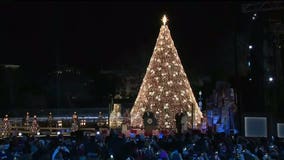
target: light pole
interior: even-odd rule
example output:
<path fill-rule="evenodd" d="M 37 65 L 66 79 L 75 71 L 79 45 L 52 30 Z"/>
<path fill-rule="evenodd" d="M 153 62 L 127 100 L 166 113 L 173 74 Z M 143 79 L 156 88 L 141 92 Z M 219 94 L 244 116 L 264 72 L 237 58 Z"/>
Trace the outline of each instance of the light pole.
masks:
<path fill-rule="evenodd" d="M 110 114 L 112 109 L 113 103 L 113 97 L 111 93 L 110 98 L 109 110 L 108 117 L 108 125 L 110 129 Z"/>
<path fill-rule="evenodd" d="M 199 103 L 198 104 L 200 108 L 201 111 L 202 109 L 203 103 L 202 102 L 203 98 L 202 97 L 202 91 L 199 91 L 199 96 L 198 100 L 199 98 Z"/>

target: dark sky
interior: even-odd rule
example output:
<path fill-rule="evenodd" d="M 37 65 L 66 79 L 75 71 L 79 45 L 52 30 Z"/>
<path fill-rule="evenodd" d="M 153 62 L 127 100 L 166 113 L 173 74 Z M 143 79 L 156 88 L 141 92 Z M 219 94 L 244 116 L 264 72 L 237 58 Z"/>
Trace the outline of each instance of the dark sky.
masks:
<path fill-rule="evenodd" d="M 66 64 L 107 68 L 114 68 L 124 66 L 130 66 L 140 64 L 145 67 L 150 59 L 159 31 L 161 23 L 160 19 L 165 12 L 169 18 L 169 25 L 174 42 L 185 68 L 190 68 L 199 72 L 205 72 L 210 68 L 217 68 L 226 61 L 226 57 L 233 57 L 232 53 L 227 53 L 219 50 L 220 46 L 226 46 L 229 42 L 225 41 L 225 37 L 233 32 L 233 24 L 237 17 L 236 13 L 240 12 L 238 4 L 230 2 L 201 2 L 160 3 L 148 2 L 98 2 L 94 3 L 88 2 L 52 3 L 48 2 L 36 3 L 18 3 L 2 5 L 0 11 L 1 18 L 0 33 L 0 43 L 1 63 L 26 64 L 44 66 L 54 65 L 56 62 L 56 55 L 59 55 L 59 63 Z"/>

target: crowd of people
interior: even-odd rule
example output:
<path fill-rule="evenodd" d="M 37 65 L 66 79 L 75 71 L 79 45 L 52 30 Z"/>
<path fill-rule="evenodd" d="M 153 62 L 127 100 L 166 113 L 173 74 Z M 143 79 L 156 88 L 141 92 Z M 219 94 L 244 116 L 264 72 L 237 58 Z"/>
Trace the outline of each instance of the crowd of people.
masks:
<path fill-rule="evenodd" d="M 78 160 L 106 160 L 110 159 L 121 160 L 192 160 L 238 160 L 279 159 L 284 159 L 284 141 L 272 137 L 268 138 L 246 138 L 236 135 L 230 135 L 223 133 L 213 133 L 205 127 L 205 130 L 195 131 L 184 129 L 185 123 L 184 117 L 186 117 L 181 110 L 176 116 L 176 132 L 161 132 L 155 135 L 151 134 L 152 128 L 147 131 L 147 123 L 155 125 L 153 118 L 147 111 L 143 117 L 144 121 L 145 129 L 143 133 L 139 133 L 133 132 L 126 135 L 123 129 L 112 129 L 108 132 L 100 132 L 98 131 L 94 134 L 83 132 L 78 129 L 78 116 L 75 111 L 72 117 L 71 136 L 65 136 L 61 135 L 53 136 L 49 135 L 43 136 L 37 136 L 38 126 L 36 114 L 31 124 L 29 123 L 30 117 L 27 111 L 24 125 L 34 134 L 20 135 L 11 134 L 11 125 L 7 114 L 3 119 L 3 133 L 4 135 L 0 142 L 0 160 Z M 52 114 L 50 113 L 48 119 L 48 125 L 52 128 Z"/>
<path fill-rule="evenodd" d="M 210 160 L 234 160 L 238 159 L 242 160 L 247 159 L 284 159 L 284 145 L 279 139 L 265 139 L 267 138 L 251 139 L 245 138 L 235 135 L 231 136 L 227 136 L 224 134 L 203 134 L 199 132 L 190 132 L 183 134 L 176 134 L 172 133 L 168 135 L 161 134 L 152 136 L 136 135 L 132 132 L 129 137 L 116 130 L 111 130 L 109 134 L 105 134 L 98 132 L 93 136 L 84 134 L 81 132 L 77 132 L 74 135 L 66 137 L 60 135 L 52 137 L 52 136 L 41 137 L 33 136 L 18 136 L 6 138 L 1 140 L 0 151 L 0 159 L 14 160 L 18 159 L 33 160 L 103 160 L 111 159 L 124 160 L 154 160 L 158 159 L 165 160 L 185 160 L 189 159 Z"/>

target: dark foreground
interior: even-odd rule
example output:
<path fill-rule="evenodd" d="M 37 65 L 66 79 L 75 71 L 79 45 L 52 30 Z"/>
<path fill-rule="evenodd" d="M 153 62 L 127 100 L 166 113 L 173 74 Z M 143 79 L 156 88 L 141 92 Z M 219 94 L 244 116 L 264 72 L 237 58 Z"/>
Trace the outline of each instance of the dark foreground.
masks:
<path fill-rule="evenodd" d="M 178 135 L 169 135 L 165 136 L 161 134 L 158 136 L 146 137 L 143 135 L 136 135 L 132 134 L 129 138 L 122 134 L 111 130 L 109 135 L 98 134 L 94 136 L 79 134 L 71 136 L 65 137 L 61 135 L 53 137 L 29 137 L 25 136 L 17 137 L 12 137 L 1 140 L 1 148 L 0 158 L 1 160 L 5 159 L 14 160 L 18 159 L 25 160 L 101 160 L 109 159 L 124 160 L 136 159 L 137 160 L 154 160 L 158 159 L 167 160 L 185 160 L 189 159 L 210 160 L 251 159 L 284 159 L 284 147 L 283 142 L 278 139 L 254 138 L 246 138 L 235 135 L 233 136 L 227 136 L 223 134 L 217 134 L 207 135 L 198 133 Z"/>

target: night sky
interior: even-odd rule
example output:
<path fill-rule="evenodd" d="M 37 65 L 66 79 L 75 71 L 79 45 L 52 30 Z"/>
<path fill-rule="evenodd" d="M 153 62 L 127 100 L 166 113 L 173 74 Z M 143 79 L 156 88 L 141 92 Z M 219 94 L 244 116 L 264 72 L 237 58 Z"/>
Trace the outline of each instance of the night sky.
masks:
<path fill-rule="evenodd" d="M 137 65 L 144 69 L 148 63 L 152 54 L 161 24 L 160 20 L 163 14 L 167 14 L 169 21 L 169 27 L 178 52 L 185 69 L 195 72 L 203 74 L 220 71 L 220 69 L 227 69 L 223 72 L 229 72 L 234 70 L 232 49 L 227 52 L 224 48 L 232 43 L 225 39 L 234 32 L 234 24 L 237 20 L 240 12 L 239 4 L 231 2 L 201 2 L 180 3 L 128 2 L 98 2 L 94 3 L 88 2 L 78 3 L 80 2 L 58 3 L 52 2 L 30 3 L 25 2 L 2 5 L 0 11 L 1 18 L 0 33 L 0 40 L 1 64 L 24 64 L 34 66 L 48 67 L 56 64 L 56 57 L 59 57 L 58 63 L 82 66 L 86 66 L 92 68 L 125 68 Z"/>
<path fill-rule="evenodd" d="M 15 77 L 15 97 L 25 102 L 30 105 L 28 100 L 22 95 L 31 96 L 30 101 L 33 102 L 39 94 L 46 98 L 48 102 L 56 103 L 54 99 L 58 98 L 60 88 L 55 81 L 55 68 L 57 64 L 70 66 L 82 71 L 87 70 L 86 79 L 93 78 L 95 83 L 90 83 L 91 87 L 87 87 L 82 91 L 82 95 L 88 92 L 90 101 L 101 93 L 107 100 L 103 102 L 109 102 L 109 93 L 113 92 L 118 85 L 112 82 L 119 81 L 114 77 L 101 76 L 100 70 L 133 70 L 140 75 L 146 72 L 146 68 L 152 55 L 162 22 L 161 19 L 165 13 L 169 19 L 168 25 L 183 66 L 194 91 L 202 90 L 205 96 L 211 94 L 217 81 L 223 80 L 229 82 L 233 88 L 237 88 L 240 96 L 246 97 L 248 109 L 255 102 L 261 104 L 257 95 L 252 100 L 250 96 L 264 89 L 258 85 L 261 80 L 256 79 L 253 86 L 247 80 L 247 59 L 246 44 L 249 38 L 262 42 L 257 35 L 265 25 L 268 17 L 264 16 L 258 21 L 260 26 L 251 25 L 251 15 L 242 13 L 241 4 L 247 2 L 227 2 L 223 1 L 215 2 L 135 2 L 128 1 L 120 2 L 111 1 L 107 2 L 77 2 L 20 2 L 0 4 L 0 64 L 19 64 L 24 68 L 17 76 L 23 79 Z M 9 97 L 13 97 L 9 89 L 13 88 L 4 70 L 0 70 L 0 106 L 11 106 Z M 255 74 L 262 76 L 261 69 L 256 68 Z M 206 77 L 210 79 L 208 83 L 202 83 Z M 249 31 L 254 31 L 255 37 L 249 35 Z M 260 109 L 259 104 L 250 110 Z M 275 93 L 280 99 L 283 94 L 281 90 L 281 94 Z M 258 93 L 264 97 L 264 91 Z M 244 74 L 240 73 L 243 65 Z M 281 13 L 277 11 L 278 17 L 281 17 Z M 254 61 L 260 62 L 262 58 Z M 50 101 L 49 97 L 55 98 Z M 237 62 L 235 56 L 239 58 Z M 85 80 L 83 75 L 81 79 Z M 246 93 L 247 89 L 251 91 Z"/>

